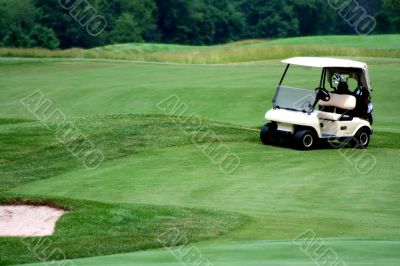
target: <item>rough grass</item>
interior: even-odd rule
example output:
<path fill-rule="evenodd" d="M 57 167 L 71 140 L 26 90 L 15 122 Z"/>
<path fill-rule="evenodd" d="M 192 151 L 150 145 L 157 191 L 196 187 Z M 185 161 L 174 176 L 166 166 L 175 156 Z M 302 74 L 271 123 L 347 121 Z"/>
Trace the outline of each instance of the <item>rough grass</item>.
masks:
<path fill-rule="evenodd" d="M 78 49 L 74 49 L 58 51 L 52 51 L 44 49 L 26 49 L 0 48 L 0 57 L 54 58 L 76 58 L 109 59 L 156 62 L 162 62 L 186 64 L 220 64 L 261 61 L 275 59 L 279 59 L 297 56 L 337 56 L 370 57 L 399 58 L 400 54 L 399 46 L 400 48 L 400 35 L 384 35 L 380 36 L 338 36 L 316 37 L 293 38 L 270 41 L 251 40 L 216 46 L 192 46 L 157 44 L 125 44 L 111 45 L 88 50 Z"/>
<path fill-rule="evenodd" d="M 272 39 L 268 40 L 262 39 L 257 39 L 245 40 L 224 44 L 226 45 L 204 46 L 195 46 L 183 45 L 163 44 L 141 43 L 133 43 L 109 45 L 93 49 L 91 50 L 98 50 L 111 51 L 115 52 L 119 51 L 127 53 L 144 52 L 167 52 L 209 49 L 223 49 L 227 47 L 247 47 L 268 46 L 280 46 L 284 45 L 297 46 L 319 46 L 361 48 L 393 50 L 400 50 L 400 35 L 396 35 L 373 35 L 367 36 L 351 35 L 345 36 L 341 35 L 329 36 L 321 36 L 299 37 L 279 39 Z"/>
<path fill-rule="evenodd" d="M 13 204 L 48 205 L 69 210 L 58 222 L 55 233 L 49 237 L 21 238 L 0 238 L 0 265 L 8 265 L 78 258 L 123 253 L 156 248 L 172 245 L 183 245 L 186 241 L 190 242 L 209 239 L 226 233 L 247 223 L 248 217 L 234 213 L 207 210 L 132 204 L 109 204 L 79 200 L 16 196 L 2 194 L 0 198 L 0 204 Z"/>
<path fill-rule="evenodd" d="M 289 45 L 314 45 L 331 46 L 340 47 L 363 48 L 381 49 L 390 50 L 400 50 L 400 35 L 395 34 L 393 35 L 371 35 L 367 36 L 353 35 L 320 36 L 300 37 L 282 39 L 270 40 L 259 40 L 253 43 L 254 46 Z"/>
<path fill-rule="evenodd" d="M 54 51 L 39 49 L 30 49 L 0 48 L 0 57 L 15 57 L 38 58 L 70 58 L 103 59 L 123 60 L 153 62 L 157 62 L 187 64 L 216 64 L 237 63 L 261 61 L 276 59 L 280 59 L 297 56 L 342 56 L 367 57 L 400 58 L 400 50 L 392 50 L 348 48 L 330 46 L 304 45 L 296 45 L 294 46 L 265 46 L 255 47 L 227 46 L 216 49 L 190 49 L 178 51 L 166 52 L 137 52 L 131 51 L 127 52 L 100 50 L 84 50 L 76 49 L 72 50 Z"/>

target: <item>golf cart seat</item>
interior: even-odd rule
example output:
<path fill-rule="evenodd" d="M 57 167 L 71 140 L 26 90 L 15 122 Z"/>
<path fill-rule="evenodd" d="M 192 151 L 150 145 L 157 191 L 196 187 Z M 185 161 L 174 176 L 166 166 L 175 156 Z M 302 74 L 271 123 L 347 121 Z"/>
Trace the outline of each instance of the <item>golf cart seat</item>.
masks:
<path fill-rule="evenodd" d="M 356 105 L 356 97 L 349 95 L 342 95 L 334 93 L 329 93 L 331 97 L 329 101 L 323 101 L 321 100 L 317 103 L 324 108 L 318 114 L 318 118 L 321 119 L 333 121 L 337 121 L 345 119 L 346 120 L 352 120 L 351 115 L 349 111 L 355 110 Z M 336 108 L 336 113 L 331 112 L 327 111 L 331 109 L 328 108 Z M 348 113 L 348 115 L 344 114 Z"/>
<path fill-rule="evenodd" d="M 333 107 L 338 108 L 349 111 L 355 109 L 357 101 L 356 102 L 356 97 L 355 97 L 351 95 L 342 95 L 334 93 L 330 93 L 330 97 L 331 96 L 329 101 L 323 101 L 321 100 L 317 103 L 321 106 L 326 107 Z"/>
<path fill-rule="evenodd" d="M 331 113 L 332 112 L 319 111 L 317 115 L 318 118 L 320 119 L 332 121 L 339 121 L 342 116 L 341 114 Z"/>

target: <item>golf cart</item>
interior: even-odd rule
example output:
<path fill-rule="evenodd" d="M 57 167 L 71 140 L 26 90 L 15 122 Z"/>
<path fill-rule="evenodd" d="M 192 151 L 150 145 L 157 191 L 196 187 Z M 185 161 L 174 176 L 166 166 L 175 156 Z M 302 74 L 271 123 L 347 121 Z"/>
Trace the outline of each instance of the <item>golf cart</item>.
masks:
<path fill-rule="evenodd" d="M 341 147 L 348 144 L 356 148 L 367 148 L 369 144 L 373 120 L 372 116 L 373 106 L 371 102 L 371 85 L 369 80 L 367 64 L 359 62 L 341 59 L 305 57 L 289 58 L 281 62 L 287 65 L 273 100 L 273 108 L 266 113 L 265 119 L 271 121 L 261 129 L 260 137 L 262 142 L 267 145 L 276 144 L 282 139 L 291 140 L 297 149 L 310 150 L 319 143 L 340 143 Z M 293 68 L 301 69 L 298 75 L 294 74 L 295 82 L 286 82 L 290 75 Z M 309 74 L 307 70 L 313 70 L 313 75 Z M 316 90 L 311 90 L 317 86 Z M 315 80 L 309 83 L 314 78 Z"/>

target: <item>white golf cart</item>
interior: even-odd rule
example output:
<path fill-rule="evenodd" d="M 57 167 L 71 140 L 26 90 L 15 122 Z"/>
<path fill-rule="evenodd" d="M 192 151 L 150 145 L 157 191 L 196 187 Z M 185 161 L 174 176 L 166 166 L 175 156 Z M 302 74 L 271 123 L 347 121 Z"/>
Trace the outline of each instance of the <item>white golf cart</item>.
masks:
<path fill-rule="evenodd" d="M 372 134 L 372 115 L 373 107 L 371 101 L 371 86 L 368 74 L 368 66 L 364 63 L 341 59 L 305 57 L 298 57 L 281 61 L 287 66 L 277 89 L 273 102 L 273 108 L 266 113 L 265 118 L 271 122 L 261 128 L 260 138 L 265 145 L 276 144 L 283 139 L 290 139 L 298 149 L 305 150 L 312 149 L 317 143 L 328 142 L 332 143 L 349 144 L 353 147 L 360 148 L 367 148 Z M 300 74 L 294 75 L 295 81 L 290 86 L 285 83 L 294 67 L 301 70 Z M 301 88 L 297 88 L 302 84 L 309 83 L 314 75 L 318 70 L 316 84 Z M 307 76 L 305 72 L 310 69 L 314 70 L 314 74 Z M 314 91 L 311 86 L 319 86 Z"/>

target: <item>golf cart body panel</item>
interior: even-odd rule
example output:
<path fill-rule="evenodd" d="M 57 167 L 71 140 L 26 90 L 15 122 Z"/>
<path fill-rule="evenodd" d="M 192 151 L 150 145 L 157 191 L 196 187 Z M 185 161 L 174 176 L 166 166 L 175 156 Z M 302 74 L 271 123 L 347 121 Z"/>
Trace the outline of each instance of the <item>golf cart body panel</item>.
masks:
<path fill-rule="evenodd" d="M 300 144 L 305 143 L 302 148 L 309 148 L 316 142 L 313 138 L 335 140 L 348 140 L 362 134 L 363 147 L 368 146 L 369 136 L 372 132 L 372 104 L 370 100 L 371 84 L 369 79 L 368 66 L 364 63 L 350 60 L 329 58 L 303 57 L 289 58 L 283 61 L 287 66 L 273 98 L 273 108 L 266 113 L 265 119 L 272 122 L 262 129 L 261 138 L 264 143 L 270 142 L 274 139 L 271 135 L 287 136 L 299 139 Z M 313 68 L 323 68 L 319 86 L 316 90 L 295 88 L 282 85 L 291 65 Z M 349 91 L 348 80 L 356 81 L 357 87 L 354 92 Z M 330 92 L 324 88 L 328 86 L 334 91 Z"/>
<path fill-rule="evenodd" d="M 282 109 L 271 109 L 266 113 L 265 118 L 267 120 L 272 121 L 277 123 L 277 130 L 293 134 L 297 126 L 313 128 L 319 138 L 351 138 L 360 128 L 365 127 L 369 128 L 371 131 L 371 127 L 368 121 L 358 118 L 353 118 L 348 121 L 339 121 L 342 115 L 320 111 L 316 111 L 309 114 L 307 113 L 300 112 Z"/>

